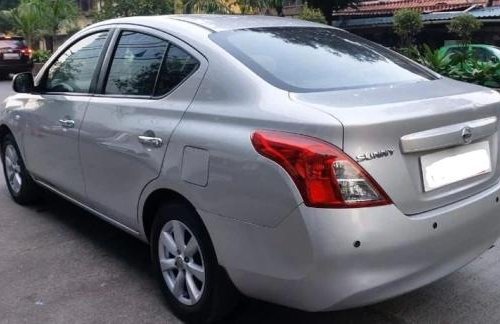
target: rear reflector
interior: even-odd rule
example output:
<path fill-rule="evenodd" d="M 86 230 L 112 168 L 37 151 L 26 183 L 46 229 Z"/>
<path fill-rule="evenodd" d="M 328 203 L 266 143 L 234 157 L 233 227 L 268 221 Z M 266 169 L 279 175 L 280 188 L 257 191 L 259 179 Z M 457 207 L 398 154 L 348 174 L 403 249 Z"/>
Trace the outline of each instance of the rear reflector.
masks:
<path fill-rule="evenodd" d="M 353 208 L 385 205 L 393 203 L 385 193 L 366 171 L 340 149 L 329 143 L 319 139 L 307 136 L 284 132 L 263 130 L 254 132 L 251 139 L 254 147 L 258 153 L 272 160 L 281 166 L 290 175 L 298 189 L 306 205 L 310 207 L 327 208 Z"/>

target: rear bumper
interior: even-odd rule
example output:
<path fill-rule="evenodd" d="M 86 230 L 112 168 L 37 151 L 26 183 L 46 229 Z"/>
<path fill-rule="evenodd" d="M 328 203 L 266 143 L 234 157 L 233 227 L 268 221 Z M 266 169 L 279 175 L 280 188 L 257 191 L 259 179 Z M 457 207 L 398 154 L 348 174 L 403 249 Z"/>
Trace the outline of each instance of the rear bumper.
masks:
<path fill-rule="evenodd" d="M 309 208 L 301 204 L 284 222 L 274 228 L 266 228 L 200 212 L 212 237 L 220 263 L 225 267 L 237 287 L 248 296 L 308 311 L 324 311 L 350 308 L 373 303 L 399 295 L 423 286 L 445 276 L 469 263 L 491 246 L 500 235 L 500 204 L 495 201 L 500 192 L 500 183 L 479 194 L 448 206 L 410 217 L 404 215 L 394 205 L 368 208 L 338 210 Z M 359 248 L 354 246 L 356 241 L 361 242 Z"/>
<path fill-rule="evenodd" d="M 18 73 L 31 71 L 33 67 L 33 63 L 32 61 L 26 62 L 17 62 L 13 61 L 8 63 L 2 62 L 0 62 L 0 73 Z"/>

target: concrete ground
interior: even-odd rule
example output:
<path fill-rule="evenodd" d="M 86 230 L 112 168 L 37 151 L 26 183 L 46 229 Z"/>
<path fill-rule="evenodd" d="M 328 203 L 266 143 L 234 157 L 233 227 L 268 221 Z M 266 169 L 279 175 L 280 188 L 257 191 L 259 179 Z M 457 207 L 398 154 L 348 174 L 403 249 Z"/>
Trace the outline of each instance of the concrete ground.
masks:
<path fill-rule="evenodd" d="M 171 313 L 165 304 L 151 271 L 147 246 L 80 209 L 53 195 L 47 193 L 43 203 L 30 208 L 17 206 L 10 198 L 2 176 L 0 180 L 0 323 L 181 323 Z M 452 275 L 433 284 L 398 298 L 369 307 L 347 311 L 317 314 L 305 313 L 257 301 L 244 301 L 227 323 L 329 323 L 500 323 L 500 249 L 493 248 L 471 264 Z M 0 85 L 0 101 L 10 92 L 10 83 L 3 81 Z"/>

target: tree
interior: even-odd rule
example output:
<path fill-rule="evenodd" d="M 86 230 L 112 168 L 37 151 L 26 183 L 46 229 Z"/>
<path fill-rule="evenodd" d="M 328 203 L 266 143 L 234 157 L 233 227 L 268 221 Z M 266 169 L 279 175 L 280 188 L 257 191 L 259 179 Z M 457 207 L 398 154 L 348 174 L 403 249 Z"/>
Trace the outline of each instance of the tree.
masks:
<path fill-rule="evenodd" d="M 55 46 L 55 42 L 58 31 L 64 26 L 68 26 L 78 17 L 78 9 L 74 0 L 32 0 L 39 6 L 39 10 L 43 18 L 44 34 L 48 36 L 50 40 L 46 43 L 48 50 L 53 51 Z"/>
<path fill-rule="evenodd" d="M 331 25 L 333 21 L 333 12 L 341 10 L 350 7 L 354 7 L 362 0 L 309 0 L 309 6 L 319 9 L 323 14 L 328 24 Z"/>
<path fill-rule="evenodd" d="M 12 16 L 10 11 L 6 10 L 2 10 L 4 11 L 0 11 L 0 34 L 14 30 L 14 24 Z"/>
<path fill-rule="evenodd" d="M 27 42 L 28 46 L 33 47 L 35 38 L 40 36 L 43 25 L 43 19 L 41 13 L 40 8 L 36 2 L 29 0 L 22 0 L 18 7 L 12 9 L 10 13 L 11 15 L 14 28 L 17 32 L 21 33 Z"/>
<path fill-rule="evenodd" d="M 461 44 L 465 46 L 471 43 L 473 34 L 479 30 L 482 26 L 482 23 L 478 19 L 473 16 L 469 14 L 464 14 L 453 18 L 448 26 L 449 31 L 458 35 L 461 41 Z"/>
<path fill-rule="evenodd" d="M 315 8 L 310 8 L 306 2 L 300 15 L 299 16 L 300 19 L 310 21 L 326 24 L 326 21 L 324 16 L 320 10 Z"/>
<path fill-rule="evenodd" d="M 269 5 L 270 8 L 274 8 L 276 10 L 277 16 L 282 17 L 284 17 L 283 6 L 284 8 L 284 0 L 270 0 Z"/>
<path fill-rule="evenodd" d="M 100 0 L 100 6 L 101 10 L 95 15 L 96 20 L 102 20 L 120 17 L 168 14 L 173 13 L 174 9 L 174 1 L 170 0 Z"/>
<path fill-rule="evenodd" d="M 401 46 L 407 48 L 412 46 L 415 40 L 416 35 L 418 34 L 423 27 L 423 24 L 421 14 L 417 11 L 413 9 L 404 9 L 396 11 L 394 15 L 394 30 L 397 35 L 401 38 Z"/>
<path fill-rule="evenodd" d="M 270 7 L 271 3 L 272 0 L 236 0 L 235 5 L 239 7 L 241 14 L 245 15 L 246 14 L 251 14 L 257 12 L 262 9 Z"/>
<path fill-rule="evenodd" d="M 231 8 L 229 3 L 223 0 L 187 0 L 184 5 L 184 10 L 189 13 L 231 13 Z"/>

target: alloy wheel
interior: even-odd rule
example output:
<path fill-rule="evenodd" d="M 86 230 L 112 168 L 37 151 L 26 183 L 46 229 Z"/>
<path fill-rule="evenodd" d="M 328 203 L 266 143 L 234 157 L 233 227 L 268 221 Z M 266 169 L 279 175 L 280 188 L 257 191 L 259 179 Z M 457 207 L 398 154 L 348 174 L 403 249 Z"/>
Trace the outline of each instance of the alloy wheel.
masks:
<path fill-rule="evenodd" d="M 12 190 L 15 194 L 19 194 L 21 190 L 23 184 L 21 171 L 20 160 L 17 151 L 13 145 L 8 144 L 5 149 L 5 155 L 4 159 L 5 165 L 6 170 L 7 180 Z"/>
<path fill-rule="evenodd" d="M 160 233 L 158 250 L 162 275 L 170 291 L 179 302 L 185 305 L 191 306 L 196 304 L 202 297 L 205 286 L 206 277 L 203 256 L 198 241 L 189 228 L 183 222 L 176 220 L 171 220 L 164 225 Z"/>

